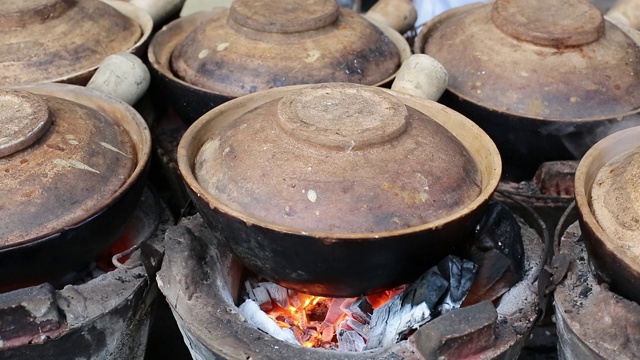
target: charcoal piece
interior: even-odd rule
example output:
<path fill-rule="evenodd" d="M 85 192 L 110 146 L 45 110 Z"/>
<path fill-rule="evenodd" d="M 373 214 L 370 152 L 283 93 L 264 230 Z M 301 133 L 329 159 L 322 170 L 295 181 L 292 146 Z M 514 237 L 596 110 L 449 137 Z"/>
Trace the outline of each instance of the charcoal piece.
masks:
<path fill-rule="evenodd" d="M 296 345 L 300 345 L 300 344 L 293 332 L 289 329 L 283 329 L 263 311 L 260 308 L 253 300 L 247 299 L 238 309 L 240 314 L 244 317 L 249 324 L 251 324 L 260 330 L 272 336 L 277 339 Z"/>
<path fill-rule="evenodd" d="M 493 202 L 489 204 L 488 209 L 477 228 L 476 234 L 476 238 L 473 246 L 482 252 L 486 252 L 492 249 L 496 249 L 512 261 L 511 267 L 514 273 L 522 275 L 524 267 L 524 246 L 522 240 L 521 230 L 520 226 L 510 210 L 500 202 Z"/>
<path fill-rule="evenodd" d="M 364 350 L 366 344 L 364 339 L 355 331 L 351 331 L 343 329 L 339 329 L 337 335 L 338 343 L 338 347 L 340 351 L 353 352 L 359 352 Z"/>
<path fill-rule="evenodd" d="M 332 299 L 328 309 L 327 314 L 322 324 L 323 328 L 331 326 L 334 327 L 339 319 L 343 316 L 344 313 L 342 309 L 341 310 L 342 305 L 346 299 L 344 298 L 335 298 Z"/>
<path fill-rule="evenodd" d="M 339 328 L 343 329 L 356 331 L 358 334 L 366 340 L 369 338 L 370 330 L 369 323 L 364 324 L 352 318 L 349 318 L 342 322 Z"/>
<path fill-rule="evenodd" d="M 368 324 L 370 322 L 372 313 L 373 313 L 373 308 L 369 302 L 366 297 L 360 297 L 353 302 L 349 307 L 348 310 L 344 310 L 347 315 L 352 318 L 364 324 Z"/>
<path fill-rule="evenodd" d="M 249 295 L 251 300 L 255 301 L 260 308 L 264 311 L 270 311 L 273 307 L 271 301 L 272 300 L 269 294 L 267 289 L 259 285 L 253 288 Z"/>
<path fill-rule="evenodd" d="M 285 288 L 278 285 L 274 283 L 268 282 L 263 282 L 258 284 L 260 286 L 266 289 L 270 297 L 276 304 L 285 309 L 288 308 L 289 304 L 288 290 Z"/>
<path fill-rule="evenodd" d="M 447 281 L 443 278 L 436 267 L 432 267 L 416 281 L 410 285 L 400 294 L 392 299 L 384 305 L 374 311 L 371 321 L 371 331 L 366 348 L 368 350 L 392 345 L 405 337 L 412 329 L 416 329 L 428 321 L 438 301 L 446 291 L 449 285 Z"/>
<path fill-rule="evenodd" d="M 401 295 L 402 299 L 402 304 L 410 304 L 414 306 L 418 305 L 423 302 L 427 305 L 429 309 L 433 309 L 447 289 L 449 285 L 440 273 L 438 269 L 434 266 L 425 273 L 417 280 L 406 288 L 404 292 Z"/>
<path fill-rule="evenodd" d="M 470 253 L 471 260 L 478 265 L 476 278 L 462 306 L 468 306 L 486 300 L 493 300 L 500 296 L 523 278 L 524 268 L 524 248 L 519 224 L 510 211 L 499 202 L 489 203 L 489 208 L 478 227 L 476 238 Z"/>
<path fill-rule="evenodd" d="M 446 257 L 438 264 L 438 268 L 441 274 L 449 283 L 449 287 L 445 296 L 441 304 L 437 307 L 439 314 L 443 314 L 460 307 L 463 301 L 466 297 L 474 281 L 478 266 L 470 261 L 451 255 Z"/>

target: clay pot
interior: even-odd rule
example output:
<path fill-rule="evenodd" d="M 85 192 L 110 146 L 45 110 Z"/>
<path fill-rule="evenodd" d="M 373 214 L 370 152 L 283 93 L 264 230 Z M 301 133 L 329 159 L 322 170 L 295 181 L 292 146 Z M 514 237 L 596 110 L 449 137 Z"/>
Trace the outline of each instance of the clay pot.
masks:
<path fill-rule="evenodd" d="M 116 239 L 141 196 L 151 149 L 150 133 L 145 122 L 131 106 L 100 91 L 66 84 L 32 84 L 0 89 L 0 193 L 2 199 L 0 223 L 0 273 L 12 275 L 0 278 L 0 288 L 6 288 L 14 284 L 24 285 L 34 282 L 45 281 L 78 269 L 107 248 Z M 138 85 L 138 94 L 129 94 L 129 99 L 138 99 L 149 85 L 149 74 L 141 61 L 131 54 L 119 54 L 105 59 L 105 67 L 97 71 L 94 83 L 106 90 L 104 79 L 118 78 L 128 91 Z M 138 73 L 132 75 L 122 72 L 133 65 Z"/>
<path fill-rule="evenodd" d="M 617 26 L 605 19 L 596 8 L 585 0 L 555 1 L 498 0 L 491 3 L 470 5 L 450 10 L 435 18 L 424 26 L 415 44 L 416 52 L 429 54 L 445 66 L 450 76 L 449 86 L 441 101 L 446 105 L 463 113 L 481 126 L 496 143 L 507 164 L 529 168 L 532 173 L 544 161 L 578 159 L 596 142 L 612 132 L 640 123 L 637 113 L 640 108 L 640 48 L 634 40 Z"/>
<path fill-rule="evenodd" d="M 135 6 L 122 1 L 72 0 L 34 0 L 6 2 L 0 9 L 0 87 L 31 83 L 60 82 L 84 85 L 91 77 L 101 62 L 109 55 L 125 51 L 139 54 L 145 50 L 145 46 L 153 27 L 153 21 L 147 13 Z"/>
<path fill-rule="evenodd" d="M 178 149 L 179 168 L 194 202 L 205 220 L 248 268 L 283 286 L 306 293 L 337 297 L 347 297 L 382 290 L 414 279 L 455 248 L 465 245 L 500 179 L 501 162 L 494 144 L 478 127 L 461 115 L 432 101 L 381 88 L 341 83 L 276 88 L 235 99 L 209 112 L 193 124 L 183 136 Z"/>
<path fill-rule="evenodd" d="M 230 99 L 271 88 L 289 85 L 328 82 L 350 82 L 371 85 L 382 85 L 390 82 L 401 64 L 411 53 L 408 45 L 402 36 L 385 25 L 373 23 L 347 9 L 339 8 L 334 0 L 314 0 L 305 2 L 282 0 L 257 3 L 247 0 L 235 0 L 230 9 L 219 9 L 195 13 L 174 21 L 156 34 L 149 47 L 148 56 L 154 72 L 180 117 L 190 123 L 212 108 Z"/>
<path fill-rule="evenodd" d="M 640 248 L 637 243 L 640 236 L 640 189 L 637 182 L 640 177 L 640 126 L 618 132 L 603 139 L 590 149 L 581 160 L 576 172 L 575 183 L 576 202 L 579 212 L 580 226 L 591 261 L 601 278 L 608 282 L 614 291 L 636 302 L 640 301 Z"/>

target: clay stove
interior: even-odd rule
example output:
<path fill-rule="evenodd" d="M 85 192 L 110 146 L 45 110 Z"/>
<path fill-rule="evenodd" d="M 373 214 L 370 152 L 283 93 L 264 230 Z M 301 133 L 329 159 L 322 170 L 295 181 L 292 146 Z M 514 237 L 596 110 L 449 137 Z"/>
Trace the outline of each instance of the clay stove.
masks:
<path fill-rule="evenodd" d="M 480 357 L 490 359 L 513 358 L 517 357 L 537 318 L 536 270 L 542 259 L 543 247 L 542 241 L 531 228 L 520 222 L 525 250 L 525 278 L 514 286 L 494 305 L 486 301 L 450 312 L 422 326 L 409 338 L 393 345 L 357 353 L 318 349 L 311 349 L 278 340 L 248 324 L 238 310 L 238 296 L 243 285 L 246 269 L 229 253 L 217 244 L 215 236 L 204 224 L 200 216 L 182 219 L 179 225 L 168 230 L 165 239 L 165 256 L 162 268 L 157 277 L 158 284 L 166 299 L 176 319 L 185 341 L 194 359 L 389 359 L 419 359 Z"/>
<path fill-rule="evenodd" d="M 556 320 L 559 341 L 558 346 L 559 359 L 566 360 L 625 359 L 636 359 L 640 353 L 640 305 L 611 292 L 606 285 L 594 277 L 578 223 L 574 223 L 567 229 L 562 238 L 558 255 L 565 255 L 572 261 L 565 280 L 557 287 L 554 293 Z"/>
<path fill-rule="evenodd" d="M 139 251 L 128 256 L 119 258 L 122 264 L 112 271 L 104 272 L 94 265 L 88 273 L 79 273 L 60 281 L 72 281 L 68 285 L 47 283 L 0 294 L 0 359 L 124 359 L 139 359 L 144 357 L 152 307 L 157 295 L 157 288 L 147 273 L 159 266 L 161 259 L 155 251 L 158 244 L 148 243 L 146 254 L 154 254 L 154 256 L 141 256 Z M 141 202 L 120 239 L 112 249 L 115 254 L 147 238 L 160 238 L 172 220 L 168 211 L 149 190 L 145 190 Z M 106 254 L 109 262 L 112 254 Z M 105 261 L 97 258 L 98 263 Z"/>

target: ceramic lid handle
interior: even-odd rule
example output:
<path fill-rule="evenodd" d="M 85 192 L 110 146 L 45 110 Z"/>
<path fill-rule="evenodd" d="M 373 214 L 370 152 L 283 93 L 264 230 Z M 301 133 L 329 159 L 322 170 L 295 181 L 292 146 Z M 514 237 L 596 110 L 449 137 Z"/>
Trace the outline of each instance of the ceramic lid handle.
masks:
<path fill-rule="evenodd" d="M 622 24 L 637 30 L 640 30 L 640 0 L 618 0 L 611 8 L 606 14 L 607 18 L 614 22 L 618 24 Z"/>
<path fill-rule="evenodd" d="M 405 61 L 400 68 L 392 85 L 391 89 L 397 91 L 417 96 L 431 100 L 437 101 L 448 86 L 448 73 L 442 64 L 430 56 L 423 54 L 414 54 Z"/>
<path fill-rule="evenodd" d="M 140 8 L 150 15 L 153 20 L 154 24 L 160 24 L 164 22 L 170 15 L 176 13 L 181 9 L 185 2 L 185 0 L 130 0 L 130 3 Z"/>
<path fill-rule="evenodd" d="M 135 104 L 144 94 L 148 88 L 150 83 L 150 75 L 148 70 L 139 58 L 132 54 L 123 52 L 112 55 L 105 59 L 87 85 L 87 87 L 103 92 L 126 102 L 131 105 Z"/>
<path fill-rule="evenodd" d="M 417 11 L 411 0 L 378 0 L 366 14 L 365 17 L 378 21 L 392 28 L 402 34 L 414 28 L 417 17 Z"/>

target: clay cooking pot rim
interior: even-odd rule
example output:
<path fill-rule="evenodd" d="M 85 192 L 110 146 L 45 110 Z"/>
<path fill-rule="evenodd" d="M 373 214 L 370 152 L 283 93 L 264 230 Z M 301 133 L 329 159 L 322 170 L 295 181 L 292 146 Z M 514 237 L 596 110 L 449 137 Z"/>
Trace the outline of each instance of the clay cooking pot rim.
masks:
<path fill-rule="evenodd" d="M 130 138 L 136 153 L 136 162 L 135 167 L 122 186 L 101 205 L 86 214 L 82 220 L 74 224 L 69 224 L 63 228 L 20 242 L 11 243 L 4 246 L 0 243 L 0 250 L 4 249 L 13 248 L 46 240 L 62 233 L 68 229 L 78 227 L 94 218 L 110 206 L 114 201 L 122 196 L 136 183 L 146 170 L 150 160 L 152 147 L 150 131 L 144 119 L 133 107 L 121 100 L 108 95 L 100 91 L 75 85 L 56 83 L 43 83 L 41 84 L 30 84 L 6 87 L 1 89 L 26 91 L 38 95 L 50 96 L 68 100 L 90 107 L 102 113 L 123 127 Z M 117 115 L 113 115 L 115 110 Z"/>
<path fill-rule="evenodd" d="M 481 192 L 473 201 L 462 208 L 440 219 L 424 224 L 397 230 L 372 233 L 337 233 L 318 231 L 305 231 L 301 229 L 273 224 L 266 221 L 249 216 L 231 208 L 219 201 L 202 187 L 194 176 L 194 162 L 203 144 L 210 139 L 210 134 L 245 113 L 269 101 L 277 99 L 297 90 L 313 85 L 295 85 L 271 89 L 240 97 L 219 106 L 210 111 L 194 122 L 183 135 L 177 150 L 177 162 L 184 181 L 198 196 L 206 201 L 211 209 L 215 209 L 245 222 L 247 226 L 255 225 L 280 232 L 319 238 L 339 240 L 371 240 L 392 237 L 441 228 L 453 220 L 470 213 L 488 201 L 497 187 L 501 176 L 502 166 L 501 159 L 497 148 L 489 136 L 474 123 L 459 113 L 435 102 L 383 88 L 377 88 L 399 98 L 405 105 L 410 106 L 419 111 L 433 114 L 439 112 L 441 116 L 433 117 L 433 120 L 443 126 L 462 143 L 477 164 L 481 178 Z"/>
<path fill-rule="evenodd" d="M 575 196 L 577 208 L 581 215 L 584 225 L 587 226 L 610 251 L 620 258 L 627 264 L 632 264 L 639 265 L 640 261 L 634 257 L 630 256 L 628 252 L 620 251 L 619 246 L 610 246 L 616 243 L 602 227 L 596 218 L 592 209 L 591 194 L 593 184 L 597 175 L 602 168 L 604 166 L 617 156 L 640 147 L 640 127 L 633 127 L 615 133 L 603 139 L 593 146 L 584 156 L 581 160 L 577 168 L 575 176 Z"/>

